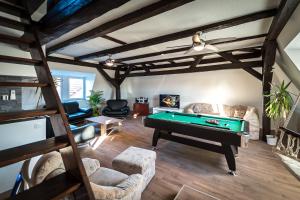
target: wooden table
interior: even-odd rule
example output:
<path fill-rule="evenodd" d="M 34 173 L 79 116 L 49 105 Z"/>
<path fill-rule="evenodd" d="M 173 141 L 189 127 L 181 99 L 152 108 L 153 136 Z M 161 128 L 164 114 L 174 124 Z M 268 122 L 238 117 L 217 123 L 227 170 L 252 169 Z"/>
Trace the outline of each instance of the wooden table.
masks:
<path fill-rule="evenodd" d="M 85 120 L 89 122 L 98 123 L 100 126 L 101 134 L 103 134 L 103 133 L 107 135 L 116 130 L 120 131 L 122 123 L 123 120 L 115 118 L 104 116 L 99 116 L 95 117 L 87 118 Z"/>
<path fill-rule="evenodd" d="M 195 189 L 189 186 L 185 185 L 183 185 L 179 192 L 177 194 L 174 200 L 220 200 L 219 198 L 213 197 L 213 196 Z"/>

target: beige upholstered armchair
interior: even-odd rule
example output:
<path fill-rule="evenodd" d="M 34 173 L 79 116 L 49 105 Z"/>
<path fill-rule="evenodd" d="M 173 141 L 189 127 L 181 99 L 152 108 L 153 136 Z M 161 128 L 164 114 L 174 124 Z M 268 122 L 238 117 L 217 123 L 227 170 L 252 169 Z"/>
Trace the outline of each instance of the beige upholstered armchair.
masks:
<path fill-rule="evenodd" d="M 127 175 L 118 171 L 102 167 L 100 167 L 99 161 L 95 159 L 83 158 L 82 160 L 88 176 L 90 180 L 91 186 L 97 200 L 139 200 L 141 197 L 143 181 L 143 176 L 139 174 Z M 37 162 L 31 171 L 29 165 L 29 160 L 24 163 L 22 169 L 22 174 L 25 180 L 24 188 L 32 187 L 46 180 L 65 172 L 64 165 L 60 153 L 56 152 L 52 152 L 42 156 Z"/>

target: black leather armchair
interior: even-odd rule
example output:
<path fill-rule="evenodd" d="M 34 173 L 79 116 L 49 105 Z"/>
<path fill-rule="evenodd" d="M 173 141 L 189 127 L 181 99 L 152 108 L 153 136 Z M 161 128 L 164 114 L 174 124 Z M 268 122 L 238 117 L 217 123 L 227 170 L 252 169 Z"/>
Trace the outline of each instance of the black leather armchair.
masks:
<path fill-rule="evenodd" d="M 79 108 L 79 103 L 75 101 L 71 101 L 73 102 L 67 102 L 63 103 L 63 106 L 67 116 L 70 123 L 81 121 L 85 118 L 90 117 L 92 116 L 93 112 L 91 108 L 83 109 L 84 108 Z"/>
<path fill-rule="evenodd" d="M 129 108 L 127 100 L 108 100 L 107 102 L 107 106 L 102 110 L 102 114 L 106 116 L 115 117 L 124 117 L 128 116 L 130 112 L 130 108 Z"/>

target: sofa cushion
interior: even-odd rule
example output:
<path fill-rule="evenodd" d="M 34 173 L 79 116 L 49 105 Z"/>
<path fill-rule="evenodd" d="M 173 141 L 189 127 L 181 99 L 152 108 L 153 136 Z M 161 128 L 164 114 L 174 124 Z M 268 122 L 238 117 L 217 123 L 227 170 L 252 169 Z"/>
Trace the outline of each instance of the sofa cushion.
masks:
<path fill-rule="evenodd" d="M 89 178 L 92 183 L 103 186 L 115 186 L 119 184 L 128 178 L 128 175 L 125 174 L 108 168 L 101 167 L 93 173 Z"/>
<path fill-rule="evenodd" d="M 87 114 L 82 112 L 76 112 L 78 113 L 70 114 L 69 115 L 69 119 L 72 119 L 70 120 L 81 118 L 85 116 Z"/>
<path fill-rule="evenodd" d="M 245 115 L 247 110 L 247 106 L 237 105 L 239 106 L 234 106 L 234 113 L 233 117 L 240 118 L 242 119 Z"/>
<path fill-rule="evenodd" d="M 227 105 L 223 104 L 225 105 L 218 105 L 219 110 L 220 114 L 220 116 L 227 117 L 233 117 L 234 115 L 234 106 Z"/>
<path fill-rule="evenodd" d="M 216 113 L 213 108 L 213 105 L 212 104 L 204 103 L 195 103 L 193 107 L 194 114 L 195 113 L 210 114 L 214 114 Z"/>

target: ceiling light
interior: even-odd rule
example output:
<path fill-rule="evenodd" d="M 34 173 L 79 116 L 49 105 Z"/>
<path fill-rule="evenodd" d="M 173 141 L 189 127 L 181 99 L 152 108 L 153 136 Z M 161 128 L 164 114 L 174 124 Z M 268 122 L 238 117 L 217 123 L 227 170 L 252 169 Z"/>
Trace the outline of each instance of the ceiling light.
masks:
<path fill-rule="evenodd" d="M 204 49 L 205 45 L 204 43 L 199 43 L 201 44 L 194 45 L 193 49 L 196 51 L 200 51 Z"/>
<path fill-rule="evenodd" d="M 109 59 L 105 61 L 105 64 L 110 67 L 114 65 L 114 64 L 113 60 Z"/>

